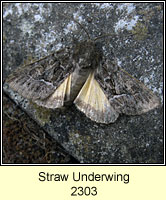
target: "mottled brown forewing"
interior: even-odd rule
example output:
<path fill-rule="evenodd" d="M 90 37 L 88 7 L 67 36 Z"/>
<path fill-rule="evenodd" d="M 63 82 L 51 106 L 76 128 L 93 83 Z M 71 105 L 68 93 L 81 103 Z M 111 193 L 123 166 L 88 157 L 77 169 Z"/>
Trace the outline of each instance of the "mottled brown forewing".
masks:
<path fill-rule="evenodd" d="M 95 77 L 102 89 L 108 99 L 111 106 L 111 107 L 119 113 L 122 113 L 128 115 L 139 115 L 155 108 L 160 104 L 159 98 L 149 89 L 142 83 L 135 78 L 133 77 L 120 67 L 111 63 L 106 61 L 100 73 L 97 73 Z"/>
<path fill-rule="evenodd" d="M 24 66 L 21 66 L 14 71 L 7 79 L 6 82 L 13 90 L 17 92 L 25 98 L 29 99 L 40 105 L 44 106 L 48 108 L 53 108 L 62 107 L 64 103 L 65 94 L 67 90 L 67 84 L 70 84 L 71 80 L 69 81 L 70 74 L 74 71 L 74 66 L 71 65 L 69 61 L 70 59 L 70 53 L 64 49 L 64 50 L 59 51 L 50 55 L 39 60 Z"/>

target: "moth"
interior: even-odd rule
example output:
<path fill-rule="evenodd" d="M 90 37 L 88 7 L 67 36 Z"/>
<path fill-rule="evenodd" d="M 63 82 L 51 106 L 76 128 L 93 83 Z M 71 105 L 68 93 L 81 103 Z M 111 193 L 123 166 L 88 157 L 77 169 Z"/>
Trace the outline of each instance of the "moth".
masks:
<path fill-rule="evenodd" d="M 40 106 L 52 109 L 60 108 L 66 105 L 75 104 L 75 106 L 89 118 L 98 123 L 103 123 L 107 124 L 115 122 L 120 114 L 133 115 L 139 115 L 147 112 L 155 108 L 159 105 L 159 98 L 142 83 L 133 77 L 115 63 L 106 58 L 103 54 L 102 49 L 96 39 L 91 39 L 88 36 L 88 39 L 84 41 L 76 42 L 70 47 L 62 49 L 30 64 L 17 68 L 6 80 L 7 84 L 16 92 Z"/>

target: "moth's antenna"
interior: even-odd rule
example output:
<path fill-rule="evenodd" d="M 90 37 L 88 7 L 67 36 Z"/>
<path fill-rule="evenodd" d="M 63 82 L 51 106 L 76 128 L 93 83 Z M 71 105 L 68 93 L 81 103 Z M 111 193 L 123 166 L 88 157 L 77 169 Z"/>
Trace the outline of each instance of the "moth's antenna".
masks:
<path fill-rule="evenodd" d="M 91 39 L 89 33 L 88 32 L 83 25 L 78 22 L 78 21 L 73 18 L 72 20 L 78 24 L 86 33 L 88 37 L 89 41 Z"/>
<path fill-rule="evenodd" d="M 99 36 L 93 40 L 95 41 L 102 38 L 110 36 L 118 36 L 115 34 L 106 34 Z"/>
<path fill-rule="evenodd" d="M 66 18 L 71 19 L 72 18 L 72 20 L 76 23 L 84 30 L 87 35 L 89 40 L 91 40 L 90 36 L 88 32 L 85 28 L 85 27 L 72 17 L 70 17 L 66 16 L 63 14 L 58 13 L 60 14 L 57 15 L 62 16 Z"/>
<path fill-rule="evenodd" d="M 102 35 L 94 39 L 94 41 L 95 41 L 104 37 L 109 37 L 110 36 L 114 37 L 118 35 L 116 34 L 105 34 L 103 35 Z M 136 34 L 129 34 L 126 36 L 131 36 Z"/>

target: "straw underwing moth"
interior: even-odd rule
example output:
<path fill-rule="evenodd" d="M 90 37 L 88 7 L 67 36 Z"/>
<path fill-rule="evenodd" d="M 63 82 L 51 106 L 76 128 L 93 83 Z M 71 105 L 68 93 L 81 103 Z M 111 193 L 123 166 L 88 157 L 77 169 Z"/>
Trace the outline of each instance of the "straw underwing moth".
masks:
<path fill-rule="evenodd" d="M 88 117 L 95 122 L 108 124 L 115 122 L 120 114 L 133 115 L 139 115 L 155 108 L 159 105 L 159 98 L 151 92 L 148 88 L 117 65 L 109 60 L 103 55 L 102 50 L 96 41 L 89 38 L 88 40 L 74 43 L 71 47 L 65 48 L 30 64 L 17 68 L 6 80 L 7 84 L 15 91 L 16 91 L 25 98 L 29 99 L 39 105 L 47 108 L 54 109 L 62 107 L 69 104 L 74 103 L 78 109 L 84 113 Z"/>

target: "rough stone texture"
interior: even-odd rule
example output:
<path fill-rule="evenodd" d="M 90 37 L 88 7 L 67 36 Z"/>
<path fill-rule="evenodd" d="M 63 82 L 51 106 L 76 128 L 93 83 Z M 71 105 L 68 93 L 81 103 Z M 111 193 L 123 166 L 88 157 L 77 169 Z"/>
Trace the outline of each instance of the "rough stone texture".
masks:
<path fill-rule="evenodd" d="M 38 164 L 49 163 L 53 164 L 80 163 L 67 153 L 62 146 L 59 145 L 56 141 L 37 125 L 33 119 L 32 119 L 22 110 L 10 99 L 5 95 L 3 97 L 3 155 L 2 160 L 3 164 L 30 164 L 28 163 L 34 164 Z"/>
<path fill-rule="evenodd" d="M 108 125 L 98 124 L 87 118 L 73 106 L 71 108 L 62 110 L 49 110 L 43 109 L 26 100 L 21 98 L 18 94 L 13 92 L 7 85 L 4 85 L 4 91 L 17 103 L 46 131 L 55 139 L 72 155 L 82 163 L 143 163 L 147 164 L 152 163 L 163 163 L 163 98 L 162 94 L 163 88 L 163 8 L 163 3 L 3 3 L 3 76 L 4 80 L 17 66 L 32 60 L 49 54 L 49 53 L 72 43 L 74 38 L 85 39 L 88 37 L 81 27 L 73 22 L 70 16 L 73 16 L 85 27 L 92 38 L 108 33 L 116 34 L 116 36 L 108 37 L 101 40 L 104 54 L 111 59 L 112 56 L 116 57 L 119 65 L 150 88 L 155 93 L 161 98 L 161 105 L 159 108 L 140 116 L 127 116 L 123 115 L 113 124 Z M 131 36 L 126 36 L 131 33 L 137 35 Z M 63 13 L 66 17 L 58 14 Z"/>

